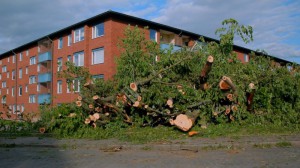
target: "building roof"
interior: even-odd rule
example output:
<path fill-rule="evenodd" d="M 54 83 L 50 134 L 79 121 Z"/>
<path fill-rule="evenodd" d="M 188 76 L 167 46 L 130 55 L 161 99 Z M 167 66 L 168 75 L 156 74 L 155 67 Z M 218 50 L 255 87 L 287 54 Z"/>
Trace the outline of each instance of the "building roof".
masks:
<path fill-rule="evenodd" d="M 103 20 L 108 18 L 117 19 L 122 19 L 123 21 L 127 21 L 131 23 L 135 23 L 138 25 L 145 26 L 162 29 L 180 34 L 198 38 L 203 36 L 206 41 L 214 41 L 218 42 L 218 40 L 208 37 L 191 32 L 181 29 L 162 24 L 144 19 L 132 16 L 114 11 L 109 10 L 105 12 L 77 23 L 74 24 L 62 29 L 47 35 L 15 48 L 4 53 L 0 54 L 0 58 L 3 57 L 7 56 L 13 53 L 22 51 L 28 47 L 33 45 L 37 45 L 38 41 L 48 38 L 52 39 L 64 33 L 71 32 L 69 31 L 81 27 L 87 24 L 91 24 L 95 22 L 96 21 Z M 247 53 L 254 52 L 258 54 L 260 54 L 260 53 L 240 46 L 234 45 L 234 49 Z M 290 63 L 292 62 L 286 60 L 275 57 L 270 55 L 265 55 L 274 59 L 275 61 L 285 63 Z"/>

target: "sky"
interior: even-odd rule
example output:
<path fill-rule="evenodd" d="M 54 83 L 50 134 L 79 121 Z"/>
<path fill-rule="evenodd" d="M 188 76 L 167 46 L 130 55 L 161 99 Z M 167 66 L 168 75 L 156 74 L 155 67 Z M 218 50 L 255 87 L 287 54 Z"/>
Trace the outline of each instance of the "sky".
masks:
<path fill-rule="evenodd" d="M 110 10 L 127 14 L 178 28 L 216 39 L 220 39 L 215 34 L 216 29 L 222 27 L 221 22 L 226 19 L 232 18 L 238 21 L 240 24 L 253 26 L 253 31 L 254 41 L 245 45 L 240 39 L 235 40 L 235 44 L 247 48 L 254 50 L 264 50 L 269 54 L 276 57 L 295 62 L 300 63 L 300 0 L 193 0 L 111 0 L 52 0 L 48 1 L 44 0 L 0 0 L 0 54 L 13 49 L 19 46 L 81 21 Z"/>

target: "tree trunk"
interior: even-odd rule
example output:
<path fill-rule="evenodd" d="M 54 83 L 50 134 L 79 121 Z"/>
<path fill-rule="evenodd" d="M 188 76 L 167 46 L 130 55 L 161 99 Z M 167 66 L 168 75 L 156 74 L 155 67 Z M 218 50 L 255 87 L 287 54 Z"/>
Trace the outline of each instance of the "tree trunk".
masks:
<path fill-rule="evenodd" d="M 170 120 L 170 124 L 173 125 L 174 125 L 179 129 L 186 132 L 187 131 L 189 131 L 192 127 L 194 125 L 195 121 L 199 115 L 200 112 L 198 111 L 193 111 L 195 112 L 190 112 L 185 114 L 181 114 L 177 115 L 175 120 L 171 119 Z"/>

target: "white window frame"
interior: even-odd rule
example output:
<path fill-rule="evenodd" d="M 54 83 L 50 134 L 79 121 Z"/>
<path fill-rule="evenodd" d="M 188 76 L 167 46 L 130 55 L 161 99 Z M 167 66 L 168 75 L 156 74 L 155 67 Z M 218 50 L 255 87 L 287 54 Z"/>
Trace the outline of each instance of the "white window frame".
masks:
<path fill-rule="evenodd" d="M 1 103 L 4 104 L 6 104 L 7 97 L 5 96 L 4 95 L 1 99 Z"/>
<path fill-rule="evenodd" d="M 37 92 L 40 92 L 40 84 L 37 84 Z"/>
<path fill-rule="evenodd" d="M 2 73 L 7 72 L 7 66 L 5 65 L 6 66 L 2 66 Z"/>
<path fill-rule="evenodd" d="M 26 66 L 25 69 L 25 74 L 28 74 L 28 66 Z"/>
<path fill-rule="evenodd" d="M 18 93 L 19 96 L 22 96 L 23 92 L 23 90 L 22 86 L 19 86 Z"/>
<path fill-rule="evenodd" d="M 28 90 L 28 85 L 25 85 L 25 91 L 27 94 Z"/>
<path fill-rule="evenodd" d="M 63 81 L 59 80 L 57 82 L 57 94 L 61 94 L 62 92 L 62 82 Z"/>
<path fill-rule="evenodd" d="M 29 50 L 26 50 L 26 56 L 29 56 Z"/>
<path fill-rule="evenodd" d="M 80 52 L 78 52 L 74 53 L 73 58 L 73 62 L 75 65 L 76 66 L 84 66 L 84 52 L 82 51 Z M 79 58 L 76 58 L 77 57 Z"/>
<path fill-rule="evenodd" d="M 33 65 L 36 64 L 36 60 L 35 56 L 31 56 L 33 57 L 30 57 L 30 61 L 29 65 Z"/>
<path fill-rule="evenodd" d="M 6 86 L 6 81 L 2 81 L 2 88 L 6 88 L 7 84 Z"/>
<path fill-rule="evenodd" d="M 21 52 L 19 55 L 19 61 L 22 61 L 23 59 L 23 54 Z"/>
<path fill-rule="evenodd" d="M 71 46 L 72 42 L 72 34 L 69 34 L 68 37 L 68 46 Z"/>
<path fill-rule="evenodd" d="M 15 70 L 12 70 L 12 80 L 15 80 L 16 78 L 16 74 Z"/>
<path fill-rule="evenodd" d="M 36 103 L 36 99 L 34 93 L 33 95 L 29 95 L 29 103 Z"/>
<path fill-rule="evenodd" d="M 244 62 L 249 62 L 249 55 L 248 54 L 244 54 Z"/>
<path fill-rule="evenodd" d="M 93 49 L 92 52 L 92 65 L 99 64 L 105 63 L 104 62 L 104 49 L 102 46 L 101 48 Z"/>
<path fill-rule="evenodd" d="M 74 79 L 73 82 L 73 91 L 76 92 L 80 92 L 80 80 L 78 79 Z"/>
<path fill-rule="evenodd" d="M 22 79 L 22 68 L 20 68 L 19 71 L 19 79 Z"/>
<path fill-rule="evenodd" d="M 10 76 L 10 74 L 8 70 L 7 72 L 7 78 L 11 77 Z"/>
<path fill-rule="evenodd" d="M 60 37 L 58 40 L 58 49 L 62 49 L 63 47 L 63 37 Z"/>
<path fill-rule="evenodd" d="M 29 77 L 29 84 L 33 84 L 36 83 L 36 76 L 33 75 Z"/>
<path fill-rule="evenodd" d="M 63 59 L 61 56 L 59 59 L 58 57 L 57 64 L 57 69 L 58 73 L 60 71 L 62 71 Z"/>
<path fill-rule="evenodd" d="M 15 87 L 12 87 L 11 91 L 12 95 L 13 98 L 15 95 Z"/>
<path fill-rule="evenodd" d="M 40 72 L 40 64 L 41 63 L 37 64 L 37 72 Z"/>
<path fill-rule="evenodd" d="M 93 39 L 99 37 L 104 36 L 104 23 L 100 23 L 98 24 L 94 26 L 93 25 L 92 32 L 92 37 Z M 103 34 L 99 34 L 98 32 L 99 32 L 98 26 L 103 26 Z"/>
<path fill-rule="evenodd" d="M 17 62 L 16 61 L 16 55 L 13 55 L 12 60 L 13 63 Z"/>
<path fill-rule="evenodd" d="M 81 27 L 81 28 L 74 30 L 74 43 L 79 42 L 84 40 L 85 33 L 84 32 L 84 27 Z"/>

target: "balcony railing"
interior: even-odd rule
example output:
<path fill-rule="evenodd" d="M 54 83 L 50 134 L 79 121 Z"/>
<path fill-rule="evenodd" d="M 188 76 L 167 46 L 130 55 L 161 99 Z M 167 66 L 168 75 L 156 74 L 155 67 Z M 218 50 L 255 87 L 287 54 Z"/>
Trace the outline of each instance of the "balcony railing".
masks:
<path fill-rule="evenodd" d="M 52 74 L 50 73 L 42 73 L 44 74 L 39 74 L 38 77 L 38 83 L 41 83 L 48 82 L 52 81 Z"/>
<path fill-rule="evenodd" d="M 39 54 L 38 59 L 38 63 L 44 62 L 47 61 L 52 60 L 52 57 L 51 52 L 44 52 L 46 53 Z"/>
<path fill-rule="evenodd" d="M 39 94 L 38 97 L 38 104 L 45 104 L 43 103 L 47 104 L 50 104 L 51 100 L 51 95 L 49 94 Z"/>
<path fill-rule="evenodd" d="M 182 49 L 182 47 L 171 44 L 160 44 L 160 48 L 163 50 L 167 49 L 168 50 L 172 45 L 173 49 L 172 47 L 172 53 L 178 51 Z"/>

